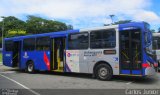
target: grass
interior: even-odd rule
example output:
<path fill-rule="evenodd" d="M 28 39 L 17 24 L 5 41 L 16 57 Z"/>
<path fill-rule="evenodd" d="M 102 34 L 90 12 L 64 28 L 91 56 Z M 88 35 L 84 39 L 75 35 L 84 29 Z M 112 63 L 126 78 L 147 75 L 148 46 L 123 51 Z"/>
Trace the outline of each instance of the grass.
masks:
<path fill-rule="evenodd" d="M 0 53 L 0 65 L 2 61 L 2 53 Z"/>

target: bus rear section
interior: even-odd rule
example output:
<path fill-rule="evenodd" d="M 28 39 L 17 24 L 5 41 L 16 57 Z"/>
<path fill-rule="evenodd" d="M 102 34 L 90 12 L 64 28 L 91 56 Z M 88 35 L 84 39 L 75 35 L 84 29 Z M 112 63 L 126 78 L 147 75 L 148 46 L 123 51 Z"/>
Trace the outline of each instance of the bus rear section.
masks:
<path fill-rule="evenodd" d="M 17 41 L 4 39 L 4 43 L 3 54 L 3 63 L 5 66 L 14 67 L 19 67 L 20 65 L 21 50 L 21 41 Z"/>
<path fill-rule="evenodd" d="M 125 27 L 121 26 L 120 31 L 120 41 L 119 39 L 120 47 L 119 45 L 120 51 L 120 75 L 124 75 L 141 76 L 154 75 L 155 73 L 154 65 L 155 61 L 153 60 L 152 53 L 152 49 L 149 47 L 152 47 L 151 43 L 151 39 L 148 39 L 151 37 L 150 32 L 146 29 L 142 27 L 144 26 L 141 26 L 146 24 L 140 23 L 142 24 L 137 24 L 125 25 Z"/>

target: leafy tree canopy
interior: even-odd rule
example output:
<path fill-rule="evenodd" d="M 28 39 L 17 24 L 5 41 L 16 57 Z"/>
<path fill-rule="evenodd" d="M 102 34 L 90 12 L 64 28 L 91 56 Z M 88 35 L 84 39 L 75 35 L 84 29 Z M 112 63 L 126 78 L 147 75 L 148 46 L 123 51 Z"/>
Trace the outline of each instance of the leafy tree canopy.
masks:
<path fill-rule="evenodd" d="M 48 20 L 40 17 L 32 16 L 34 15 L 29 15 L 28 17 L 27 15 L 27 20 L 25 21 L 23 21 L 13 16 L 4 17 L 2 21 L 0 21 L 0 46 L 1 48 L 2 32 L 3 29 L 3 37 L 10 37 L 22 35 L 34 34 L 43 33 L 53 32 L 60 31 L 68 30 L 73 29 L 73 26 L 71 25 L 67 25 L 64 23 L 58 21 Z"/>
<path fill-rule="evenodd" d="M 153 29 L 149 30 L 153 33 L 155 33 L 155 30 Z"/>
<path fill-rule="evenodd" d="M 13 16 L 8 16 L 10 17 L 6 17 L 3 19 L 4 20 L 0 22 L 1 30 L 0 31 L 2 35 L 2 27 L 4 29 L 3 32 L 4 37 L 9 37 L 14 35 L 9 35 L 8 32 L 10 30 L 17 30 L 21 29 L 22 30 L 26 30 L 26 23 L 23 21 Z"/>
<path fill-rule="evenodd" d="M 104 24 L 104 26 L 115 25 L 119 24 L 123 24 L 131 22 L 133 20 L 122 20 L 109 24 Z"/>
<path fill-rule="evenodd" d="M 121 21 L 114 22 L 113 25 L 120 24 L 128 23 L 132 21 L 130 20 L 119 20 Z"/>
<path fill-rule="evenodd" d="M 28 16 L 28 20 L 26 21 L 27 25 L 27 29 L 28 33 L 34 34 L 41 33 L 53 32 L 67 30 L 67 25 L 64 23 L 58 21 L 48 20 L 38 17 L 34 16 Z"/>
<path fill-rule="evenodd" d="M 34 15 L 29 15 L 28 17 L 27 15 L 27 20 L 25 21 L 23 21 L 13 16 L 9 16 L 4 18 L 3 21 L 0 22 L 0 34 L 2 34 L 2 26 L 4 30 L 3 32 L 3 36 L 5 37 L 9 37 L 21 35 L 34 34 L 43 33 L 54 32 L 59 31 L 63 31 L 69 29 L 73 29 L 73 26 L 71 25 L 67 25 L 64 23 L 58 21 L 48 20 L 40 17 L 32 16 Z M 13 33 L 9 33 L 9 31 L 26 31 L 26 34 L 18 33 L 19 32 Z"/>

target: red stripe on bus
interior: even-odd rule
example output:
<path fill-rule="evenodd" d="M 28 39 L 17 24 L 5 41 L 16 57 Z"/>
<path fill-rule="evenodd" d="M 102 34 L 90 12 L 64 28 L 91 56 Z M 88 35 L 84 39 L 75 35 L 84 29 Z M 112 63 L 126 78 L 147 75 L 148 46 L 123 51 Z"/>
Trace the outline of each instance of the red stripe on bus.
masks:
<path fill-rule="evenodd" d="M 45 52 L 44 53 L 43 58 L 45 63 L 47 66 L 48 70 L 50 70 L 50 63 L 48 58 Z"/>

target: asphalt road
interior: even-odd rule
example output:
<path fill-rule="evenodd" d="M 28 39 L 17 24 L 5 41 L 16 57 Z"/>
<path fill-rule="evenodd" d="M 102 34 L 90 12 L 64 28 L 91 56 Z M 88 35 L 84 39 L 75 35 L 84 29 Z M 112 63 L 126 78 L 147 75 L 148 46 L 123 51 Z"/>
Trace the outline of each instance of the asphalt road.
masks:
<path fill-rule="evenodd" d="M 93 93 L 92 92 L 98 89 L 100 90 L 103 89 L 160 89 L 160 73 L 158 73 L 154 76 L 145 78 L 125 77 L 115 76 L 114 77 L 111 81 L 100 81 L 96 79 L 93 79 L 91 75 L 85 74 L 78 74 L 62 73 L 44 72 L 40 72 L 33 74 L 29 74 L 24 72 L 17 69 L 10 68 L 0 65 L 0 94 L 5 95 L 7 94 L 1 92 L 8 92 L 7 90 L 8 89 L 13 89 L 9 92 L 16 92 L 16 90 L 14 89 L 18 89 L 18 95 L 22 95 L 21 93 L 23 93 L 23 95 L 44 95 L 50 94 L 53 95 L 53 93 L 52 91 L 56 92 L 54 95 L 58 95 L 59 93 L 64 94 L 66 95 L 66 91 L 71 90 L 71 91 L 72 92 L 77 92 L 76 94 L 77 95 L 79 95 L 77 93 L 81 93 L 80 95 L 82 94 L 80 90 L 79 92 L 75 91 L 78 89 L 86 89 L 86 90 L 90 89 L 93 91 L 85 91 L 90 93 L 86 94 L 89 95 L 93 95 Z M 118 90 L 113 91 L 117 93 Z M 73 93 L 74 95 L 75 95 L 75 93 Z M 74 88 L 74 91 L 72 91 L 73 90 Z M 14 90 L 15 90 L 15 91 L 11 91 Z"/>

